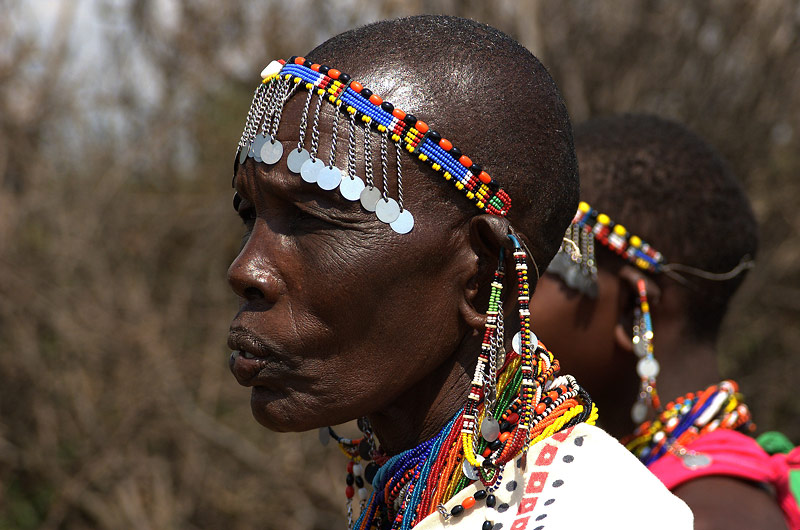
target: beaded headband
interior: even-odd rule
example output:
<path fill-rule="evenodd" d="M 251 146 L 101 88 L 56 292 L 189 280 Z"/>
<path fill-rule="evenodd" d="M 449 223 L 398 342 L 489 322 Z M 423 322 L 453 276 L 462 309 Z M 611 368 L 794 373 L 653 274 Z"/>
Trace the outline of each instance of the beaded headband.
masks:
<path fill-rule="evenodd" d="M 548 271 L 559 275 L 569 287 L 576 289 L 593 298 L 597 296 L 597 268 L 594 250 L 595 240 L 616 253 L 625 260 L 648 273 L 661 273 L 666 263 L 663 255 L 639 237 L 629 232 L 623 225 L 615 223 L 609 216 L 593 208 L 587 203 L 582 201 L 567 231 L 561 248 L 548 267 Z"/>
<path fill-rule="evenodd" d="M 692 285 L 683 275 L 687 274 L 707 280 L 716 281 L 724 281 L 732 279 L 755 265 L 750 256 L 744 256 L 734 268 L 724 273 L 716 273 L 677 263 L 668 263 L 662 254 L 651 246 L 641 238 L 629 232 L 623 225 L 615 223 L 609 216 L 593 208 L 587 203 L 582 201 L 566 233 L 561 247 L 548 268 L 549 272 L 559 275 L 569 287 L 576 289 L 593 298 L 597 296 L 597 268 L 593 242 L 597 241 L 643 271 L 652 274 L 663 273 L 685 285 Z"/>
<path fill-rule="evenodd" d="M 256 89 L 236 155 L 234 171 L 249 158 L 268 164 L 276 164 L 283 156 L 283 145 L 275 139 L 280 122 L 283 106 L 298 89 L 308 90 L 301 121 L 298 147 L 287 155 L 287 165 L 290 171 L 301 175 L 304 181 L 318 184 L 322 189 L 332 190 L 338 187 L 342 196 L 351 201 L 360 200 L 363 207 L 391 226 L 397 233 L 407 233 L 414 227 L 413 215 L 404 207 L 402 193 L 401 148 L 427 164 L 449 181 L 481 210 L 490 214 L 505 216 L 511 205 L 511 198 L 488 173 L 424 122 L 394 106 L 346 74 L 327 66 L 313 63 L 301 57 L 293 57 L 288 61 L 273 61 L 262 72 L 263 81 Z M 330 151 L 327 163 L 319 159 L 319 114 L 323 100 L 336 107 Z M 349 117 L 349 132 L 346 171 L 336 167 L 336 146 L 339 117 L 344 114 Z M 382 190 L 375 185 L 369 134 L 376 130 L 380 137 Z M 388 141 L 395 145 L 395 164 L 397 176 L 397 201 L 388 195 Z M 365 183 L 356 173 L 356 125 L 363 127 L 363 139 L 365 154 Z M 313 112 L 310 152 L 304 146 L 312 100 L 315 93 L 319 96 Z"/>

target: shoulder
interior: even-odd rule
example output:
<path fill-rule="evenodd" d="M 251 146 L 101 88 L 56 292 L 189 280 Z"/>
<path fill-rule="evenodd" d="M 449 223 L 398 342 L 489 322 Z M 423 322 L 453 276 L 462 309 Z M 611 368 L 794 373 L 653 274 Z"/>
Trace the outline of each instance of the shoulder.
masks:
<path fill-rule="evenodd" d="M 535 444 L 523 455 L 506 465 L 501 486 L 495 492 L 496 504 L 489 508 L 482 499 L 462 515 L 446 520 L 435 512 L 415 528 L 426 530 L 457 526 L 461 528 L 482 528 L 486 521 L 491 521 L 496 528 L 519 530 L 613 527 L 619 529 L 639 529 L 646 520 L 650 530 L 664 529 L 677 530 L 692 528 L 692 515 L 686 504 L 672 494 L 632 455 L 612 437 L 597 427 L 581 424 Z M 482 489 L 479 483 L 468 487 L 446 503 L 449 510 Z"/>
<path fill-rule="evenodd" d="M 673 490 L 675 494 L 686 502 L 695 514 L 695 529 L 700 530 L 709 530 L 719 528 L 733 530 L 758 528 L 763 529 L 787 529 L 781 510 L 772 495 L 754 483 L 728 476 L 704 476 L 684 483 Z"/>

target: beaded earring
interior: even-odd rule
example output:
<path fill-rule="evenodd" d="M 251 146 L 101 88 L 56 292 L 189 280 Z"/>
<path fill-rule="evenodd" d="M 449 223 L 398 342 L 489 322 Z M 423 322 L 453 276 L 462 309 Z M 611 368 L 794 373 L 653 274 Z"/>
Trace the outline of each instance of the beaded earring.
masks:
<path fill-rule="evenodd" d="M 633 350 L 639 359 L 636 369 L 640 379 L 640 389 L 637 399 L 631 410 L 631 418 L 637 425 L 646 419 L 649 410 L 660 411 L 661 407 L 659 398 L 656 389 L 656 378 L 660 370 L 660 366 L 653 353 L 653 329 L 649 306 L 646 293 L 646 281 L 640 277 L 637 281 L 638 299 L 639 305 L 634 310 L 633 337 Z"/>

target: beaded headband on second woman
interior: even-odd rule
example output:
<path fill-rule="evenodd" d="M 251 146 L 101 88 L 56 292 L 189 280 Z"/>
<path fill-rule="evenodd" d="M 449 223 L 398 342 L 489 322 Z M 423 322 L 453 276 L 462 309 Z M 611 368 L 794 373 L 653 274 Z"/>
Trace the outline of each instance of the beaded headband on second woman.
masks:
<path fill-rule="evenodd" d="M 380 220 L 389 224 L 397 233 L 406 233 L 413 228 L 413 217 L 403 205 L 400 149 L 405 149 L 450 181 L 480 209 L 491 214 L 505 216 L 511 205 L 511 198 L 482 168 L 424 122 L 394 106 L 344 73 L 326 66 L 312 63 L 301 57 L 293 57 L 288 61 L 273 61 L 262 73 L 263 81 L 256 90 L 238 148 L 234 170 L 249 157 L 268 164 L 275 164 L 283 157 L 283 145 L 275 139 L 284 105 L 298 89 L 308 90 L 300 127 L 299 146 L 288 154 L 287 165 L 292 172 L 299 173 L 306 182 L 316 182 L 322 189 L 331 190 L 338 187 L 343 197 L 352 201 L 359 200 L 366 210 L 375 212 Z M 323 100 L 333 105 L 339 110 L 334 116 L 332 140 L 327 163 L 317 158 L 319 145 L 319 113 Z M 349 130 L 346 172 L 336 167 L 336 144 L 339 117 L 344 113 L 349 116 Z M 369 133 L 376 129 L 380 136 L 382 190 L 376 185 L 373 173 Z M 366 184 L 355 174 L 356 125 L 364 128 L 365 168 Z M 397 185 L 397 201 L 388 196 L 388 140 L 394 144 Z M 320 96 L 313 111 L 310 152 L 304 146 L 312 100 L 315 91 Z"/>

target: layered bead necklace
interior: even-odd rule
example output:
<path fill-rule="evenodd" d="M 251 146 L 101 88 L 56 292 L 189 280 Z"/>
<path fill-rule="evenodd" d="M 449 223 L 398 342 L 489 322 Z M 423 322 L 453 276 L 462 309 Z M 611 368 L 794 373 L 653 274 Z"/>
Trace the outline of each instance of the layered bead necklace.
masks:
<path fill-rule="evenodd" d="M 503 467 L 534 443 L 581 422 L 592 424 L 597 420 L 597 410 L 589 396 L 571 376 L 558 376 L 559 363 L 530 330 L 529 293 L 526 254 L 516 237 L 509 236 L 515 244 L 514 261 L 516 271 L 521 332 L 512 339 L 513 349 L 506 355 L 502 306 L 502 292 L 505 273 L 503 251 L 492 283 L 486 328 L 467 403 L 434 437 L 400 454 L 388 457 L 376 446 L 368 425 L 362 440 L 336 439 L 349 459 L 346 491 L 350 529 L 408 530 L 437 510 L 444 519 L 460 516 L 480 501 L 493 508 L 495 502 L 494 492 L 501 484 Z M 448 511 L 443 505 L 464 488 L 479 480 L 484 487 Z M 351 516 L 356 487 L 362 500 L 360 517 L 353 523 Z M 372 493 L 367 497 L 364 479 L 374 487 Z M 361 466 L 364 460 L 373 460 L 365 467 Z M 486 521 L 484 527 L 491 528 L 491 521 Z"/>
<path fill-rule="evenodd" d="M 631 435 L 622 439 L 622 443 L 646 465 L 651 464 L 666 454 L 671 453 L 680 458 L 689 467 L 701 467 L 709 464 L 706 456 L 686 449 L 686 446 L 702 435 L 718 429 L 736 430 L 745 433 L 752 433 L 755 429 L 749 409 L 741 400 L 737 384 L 731 380 L 725 380 L 702 391 L 689 393 L 667 404 L 659 413 L 655 420 L 642 422 Z"/>

